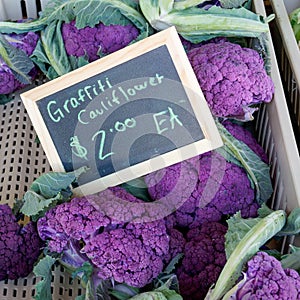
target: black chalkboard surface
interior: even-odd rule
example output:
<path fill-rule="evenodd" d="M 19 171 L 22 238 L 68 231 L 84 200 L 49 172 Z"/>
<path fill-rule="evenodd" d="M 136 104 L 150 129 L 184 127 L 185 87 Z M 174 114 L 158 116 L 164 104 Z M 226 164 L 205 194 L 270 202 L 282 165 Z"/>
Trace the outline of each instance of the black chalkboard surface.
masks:
<path fill-rule="evenodd" d="M 53 169 L 57 171 L 71 171 L 85 165 L 90 169 L 79 178 L 76 192 L 80 194 L 90 194 L 143 175 L 147 173 L 221 146 L 221 141 L 214 122 L 175 29 L 171 28 L 132 45 L 79 69 L 27 92 L 21 96 Z"/>

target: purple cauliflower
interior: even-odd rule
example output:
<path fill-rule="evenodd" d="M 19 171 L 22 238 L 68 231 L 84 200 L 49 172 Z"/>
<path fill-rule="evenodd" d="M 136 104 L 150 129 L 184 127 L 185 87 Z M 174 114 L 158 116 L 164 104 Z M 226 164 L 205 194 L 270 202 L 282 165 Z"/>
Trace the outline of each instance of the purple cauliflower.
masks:
<path fill-rule="evenodd" d="M 149 245 L 147 245 L 147 241 L 137 236 L 133 230 L 120 228 L 100 234 L 89 240 L 83 249 L 83 251 L 99 269 L 100 271 L 97 275 L 102 279 L 108 279 L 113 278 L 120 283 L 125 283 L 131 286 L 138 287 L 142 287 L 149 283 L 155 278 L 156 278 L 163 269 L 163 256 L 158 255 L 154 249 Z M 166 252 L 168 251 L 168 241 L 166 238 L 163 245 L 158 242 L 162 239 L 158 239 L 156 244 L 160 247 L 165 246 Z M 168 238 L 166 233 L 164 237 Z M 166 254 L 164 251 L 162 254 Z"/>
<path fill-rule="evenodd" d="M 68 243 L 74 240 L 80 241 L 81 240 L 87 240 L 100 229 L 109 225 L 110 223 L 110 219 L 97 210 L 89 201 L 87 198 L 74 198 L 69 202 L 63 203 L 46 212 L 45 216 L 38 220 L 38 231 L 41 238 L 48 241 L 48 247 L 50 251 L 59 252 L 59 253 L 68 248 Z"/>
<path fill-rule="evenodd" d="M 226 262 L 225 245 L 225 234 L 227 230 L 227 227 L 218 222 L 209 222 L 202 225 L 195 232 L 194 228 L 192 234 L 187 234 L 189 238 L 186 243 L 184 249 L 184 257 L 182 261 L 182 265 L 177 269 L 176 273 L 178 277 L 180 292 L 184 299 L 189 300 L 197 300 L 204 299 L 205 296 L 212 284 L 215 283 L 222 269 Z"/>
<path fill-rule="evenodd" d="M 62 27 L 62 34 L 67 54 L 71 56 L 79 57 L 87 55 L 89 63 L 99 58 L 103 53 L 103 55 L 112 53 L 126 46 L 134 40 L 136 39 L 139 33 L 137 28 L 132 25 L 105 25 L 101 23 L 92 28 L 87 26 L 87 27 L 78 30 L 75 25 L 75 21 L 71 21 L 70 23 L 64 23 Z"/>
<path fill-rule="evenodd" d="M 232 162 L 228 162 L 218 153 L 211 151 L 193 158 L 157 171 L 149 174 L 145 178 L 150 196 L 155 200 L 167 202 L 177 207 L 171 215 L 172 219 L 166 218 L 172 221 L 174 226 L 194 228 L 205 222 L 217 222 L 221 220 L 223 216 L 232 215 L 240 210 L 244 218 L 256 216 L 259 205 L 255 199 L 255 193 L 252 187 L 246 171 Z M 244 142 L 260 157 L 264 160 L 268 159 L 262 148 L 248 130 L 238 124 L 225 120 L 224 125 L 233 136 Z"/>
<path fill-rule="evenodd" d="M 296 300 L 300 299 L 300 275 L 295 270 L 289 269 L 283 269 L 280 262 L 274 257 L 264 252 L 258 252 L 253 258 L 248 261 L 247 266 L 247 270 L 245 276 L 245 280 L 239 287 L 232 297 L 232 299 L 240 300 L 253 299 L 257 300 L 261 299 L 277 299 Z"/>
<path fill-rule="evenodd" d="M 244 47 L 226 40 L 217 40 L 200 46 L 189 51 L 188 56 L 201 88 L 213 115 L 220 117 L 234 118 L 247 121 L 253 118 L 252 113 L 256 110 L 254 106 L 263 102 L 267 103 L 271 101 L 274 93 L 274 85 L 272 79 L 267 73 L 264 67 L 264 61 L 256 50 Z"/>
<path fill-rule="evenodd" d="M 145 181 L 148 186 L 149 193 L 154 200 L 159 200 L 163 197 L 171 203 L 176 203 L 179 197 L 184 195 L 185 199 L 180 207 L 173 213 L 176 226 L 194 228 L 206 222 L 219 221 L 223 215 L 233 214 L 241 209 L 243 216 L 248 216 L 253 213 L 252 207 L 255 206 L 254 215 L 258 207 L 255 201 L 254 191 L 251 186 L 249 179 L 245 170 L 234 164 L 226 161 L 222 156 L 214 152 L 208 152 L 197 157 L 161 170 L 149 174 L 145 177 Z M 179 191 L 181 185 L 183 188 L 183 194 L 173 193 L 174 185 Z M 194 176 L 197 175 L 196 184 L 189 187 L 188 183 L 195 182 L 194 178 L 191 179 L 190 175 Z M 180 176 L 180 180 L 175 180 Z"/>
<path fill-rule="evenodd" d="M 39 238 L 37 230 L 34 223 L 30 222 L 24 226 L 18 224 L 17 220 L 11 209 L 8 205 L 0 205 L 0 280 L 9 279 L 16 279 L 27 276 L 33 269 L 34 264 L 37 260 L 43 245 L 41 239 Z"/>
<path fill-rule="evenodd" d="M 98 278 L 107 280 L 112 279 L 120 283 L 125 283 L 132 286 L 141 287 L 151 282 L 163 270 L 165 258 L 168 254 L 170 240 L 164 219 L 148 222 L 141 222 L 135 223 L 125 221 L 123 217 L 118 221 L 117 217 L 122 215 L 120 211 L 108 216 L 101 209 L 103 204 L 111 204 L 114 209 L 112 197 L 119 198 L 126 202 L 136 204 L 141 201 L 130 194 L 124 189 L 120 187 L 115 187 L 99 193 L 81 198 L 74 198 L 70 201 L 59 205 L 49 210 L 43 217 L 38 220 L 38 230 L 42 239 L 48 242 L 48 250 L 61 253 L 71 265 L 78 267 L 77 261 L 81 263 L 85 260 L 92 264 L 97 272 Z M 127 219 L 131 221 L 135 214 L 128 205 L 130 215 Z M 140 215 L 139 206 L 132 206 L 133 211 L 137 207 L 136 215 Z"/>
<path fill-rule="evenodd" d="M 26 84 L 19 81 L 15 76 L 12 70 L 9 66 L 9 64 L 14 62 L 7 62 L 4 58 L 0 56 L 0 95 L 6 95 L 11 93 L 26 86 Z M 24 53 L 24 57 L 29 57 L 33 52 L 36 46 L 39 39 L 39 35 L 33 32 L 29 32 L 25 34 L 18 34 L 2 35 L 12 47 L 19 49 Z M 36 76 L 37 72 L 36 68 L 32 65 L 33 68 L 28 72 L 28 76 L 33 80 Z"/>

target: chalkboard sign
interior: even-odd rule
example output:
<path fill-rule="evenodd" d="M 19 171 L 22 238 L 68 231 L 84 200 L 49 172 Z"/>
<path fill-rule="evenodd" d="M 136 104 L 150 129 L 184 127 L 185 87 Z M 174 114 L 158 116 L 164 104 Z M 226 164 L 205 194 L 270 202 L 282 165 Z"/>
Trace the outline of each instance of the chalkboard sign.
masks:
<path fill-rule="evenodd" d="M 110 186 L 114 186 L 221 146 L 222 142 L 208 107 L 175 28 L 172 27 L 149 37 L 58 78 L 26 92 L 21 95 L 23 101 L 51 165 L 54 171 L 70 171 L 86 165 L 89 170 L 80 177 L 74 193 L 80 195 L 93 194 Z"/>

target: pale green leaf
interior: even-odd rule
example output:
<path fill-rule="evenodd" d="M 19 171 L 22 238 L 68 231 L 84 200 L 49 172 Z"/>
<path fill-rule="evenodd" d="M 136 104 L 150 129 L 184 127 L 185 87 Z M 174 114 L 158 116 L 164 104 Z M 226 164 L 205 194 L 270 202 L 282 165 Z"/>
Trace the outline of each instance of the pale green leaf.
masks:
<path fill-rule="evenodd" d="M 49 79 L 53 79 L 69 72 L 72 70 L 64 45 L 63 39 L 61 31 L 62 21 L 52 21 L 41 33 L 41 43 L 34 51 L 31 56 L 36 64 L 43 70 L 45 74 Z"/>
<path fill-rule="evenodd" d="M 291 212 L 288 216 L 287 221 L 285 225 L 282 230 L 278 233 L 278 236 L 284 236 L 291 235 L 295 235 L 300 233 L 300 208 L 298 207 L 294 209 Z"/>
<path fill-rule="evenodd" d="M 141 293 L 129 299 L 132 300 L 183 300 L 182 296 L 177 293 L 178 292 L 173 289 L 171 289 L 174 279 L 176 276 L 173 275 L 168 281 L 158 288 L 152 291 Z"/>
<path fill-rule="evenodd" d="M 160 13 L 159 4 L 159 0 L 140 0 L 139 3 L 140 6 L 144 16 L 149 21 L 151 25 L 152 20 L 154 20 L 159 19 Z"/>
<path fill-rule="evenodd" d="M 300 42 L 300 7 L 292 11 L 289 15 L 290 23 L 292 27 L 297 42 Z"/>
<path fill-rule="evenodd" d="M 291 251 L 290 253 L 286 254 L 281 257 L 281 264 L 284 269 L 289 268 L 296 270 L 298 272 L 300 272 L 300 248 L 292 245 L 290 245 Z"/>
<path fill-rule="evenodd" d="M 48 23 L 54 21 L 61 20 L 59 21 L 69 22 L 76 19 L 76 24 L 77 28 L 83 28 L 87 26 L 93 27 L 97 24 L 101 22 L 106 25 L 115 24 L 124 25 L 129 24 L 133 24 L 142 31 L 147 30 L 148 25 L 142 14 L 138 10 L 137 2 L 127 0 L 123 1 L 119 0 L 71 0 L 67 1 L 63 0 L 57 0 L 55 1 L 50 1 L 42 13 L 42 17 L 47 19 Z"/>
<path fill-rule="evenodd" d="M 174 6 L 174 0 L 159 0 L 159 3 L 160 13 L 163 14 L 169 13 L 173 8 Z"/>
<path fill-rule="evenodd" d="M 165 268 L 163 272 L 163 273 L 168 274 L 170 274 L 175 271 L 176 266 L 178 265 L 180 260 L 182 259 L 184 255 L 183 253 L 180 253 L 176 255 L 169 263 Z"/>
<path fill-rule="evenodd" d="M 31 83 L 31 78 L 28 74 L 34 67 L 34 65 L 30 58 L 27 56 L 25 52 L 9 44 L 4 35 L 0 34 L 0 56 L 12 71 L 17 80 L 24 84 L 27 84 Z"/>
<path fill-rule="evenodd" d="M 56 261 L 57 260 L 49 256 L 47 256 L 40 260 L 38 264 L 34 267 L 33 272 L 36 276 L 41 277 L 42 277 L 42 280 L 36 284 L 35 289 L 36 287 L 36 294 L 33 299 L 40 300 L 52 300 L 51 286 L 52 272 L 52 267 L 55 263 Z"/>
<path fill-rule="evenodd" d="M 253 182 L 256 194 L 256 199 L 259 204 L 265 203 L 269 199 L 273 192 L 273 189 L 270 174 L 270 167 L 267 163 L 263 162 L 261 158 L 244 143 L 239 140 L 234 138 L 226 129 L 220 122 L 215 122 L 218 128 L 222 139 L 224 144 L 223 148 L 231 155 L 235 157 L 243 166 L 252 182 Z"/>
<path fill-rule="evenodd" d="M 208 0 L 178 0 L 174 2 L 174 9 L 179 10 L 188 9 L 186 8 L 197 6 L 207 1 Z"/>
<path fill-rule="evenodd" d="M 261 207 L 258 210 L 258 214 L 260 218 L 264 218 L 265 217 L 272 213 L 275 210 L 270 209 L 264 202 Z"/>
<path fill-rule="evenodd" d="M 194 7 L 182 10 L 173 10 L 166 14 L 157 16 L 151 14 L 147 15 L 147 4 L 140 6 L 149 23 L 157 30 L 163 30 L 172 26 L 175 26 L 179 34 L 185 38 L 195 43 L 218 36 L 227 37 L 256 37 L 265 32 L 268 32 L 269 28 L 263 19 L 255 13 L 242 7 L 241 8 L 227 9 L 214 6 L 207 10 Z M 140 3 L 146 2 L 148 0 L 144 0 Z M 156 7 L 153 5 L 152 11 Z"/>
<path fill-rule="evenodd" d="M 3 105 L 11 101 L 12 99 L 13 101 L 13 97 L 9 95 L 1 94 L 0 95 L 0 105 Z"/>
<path fill-rule="evenodd" d="M 129 299 L 132 300 L 168 300 L 168 298 L 164 296 L 164 294 L 160 292 L 152 291 L 154 292 L 145 292 L 137 295 Z M 180 299 L 182 299 L 181 297 Z"/>
<path fill-rule="evenodd" d="M 21 33 L 26 33 L 30 31 L 34 32 L 42 30 L 45 26 L 46 24 L 45 19 L 33 19 L 35 20 L 31 20 L 20 22 L 4 21 L 0 21 L 0 33 L 8 34 L 12 33 L 23 34 Z"/>
<path fill-rule="evenodd" d="M 68 189 L 71 184 L 77 180 L 80 175 L 87 171 L 87 167 L 83 167 L 71 172 L 49 172 L 38 177 L 32 184 L 30 188 L 33 191 L 41 195 L 46 198 L 50 198 L 54 197 L 63 190 Z"/>
<path fill-rule="evenodd" d="M 51 198 L 47 199 L 33 191 L 34 190 L 29 190 L 24 194 L 23 201 L 23 205 L 21 209 L 20 208 L 21 213 L 22 213 L 27 216 L 34 216 L 39 214 L 43 211 L 59 201 L 62 200 L 62 196 L 60 193 Z"/>
<path fill-rule="evenodd" d="M 226 254 L 227 260 L 240 242 L 245 236 L 257 223 L 261 221 L 261 218 L 255 218 L 243 219 L 240 212 L 238 212 L 227 221 L 228 225 L 228 229 L 226 235 Z"/>
<path fill-rule="evenodd" d="M 226 257 L 228 258 L 237 246 L 239 243 L 250 230 L 265 217 L 266 217 L 275 211 L 271 209 L 265 204 L 261 204 L 263 205 L 258 209 L 258 217 L 254 218 L 249 218 L 245 219 L 241 217 L 241 213 L 239 211 L 227 221 L 228 225 L 228 229 L 226 235 Z"/>
<path fill-rule="evenodd" d="M 220 0 L 221 6 L 221 7 L 226 8 L 238 8 L 243 6 L 248 2 L 250 1 L 248 0 Z"/>

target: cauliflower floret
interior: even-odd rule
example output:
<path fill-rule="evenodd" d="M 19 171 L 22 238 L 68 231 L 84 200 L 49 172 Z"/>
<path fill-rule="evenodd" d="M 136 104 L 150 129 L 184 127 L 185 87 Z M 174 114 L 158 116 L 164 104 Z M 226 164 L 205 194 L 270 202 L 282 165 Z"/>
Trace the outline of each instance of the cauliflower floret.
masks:
<path fill-rule="evenodd" d="M 107 54 L 112 53 L 126 46 L 135 39 L 136 39 L 139 34 L 137 28 L 132 25 L 105 25 L 101 23 L 92 28 L 87 26 L 87 27 L 78 30 L 75 25 L 75 21 L 71 21 L 70 23 L 64 23 L 62 27 L 62 34 L 67 54 L 77 57 L 87 55 L 89 63 L 99 58 L 100 53 Z"/>
<path fill-rule="evenodd" d="M 194 229 L 192 234 L 187 234 L 189 238 L 184 248 L 184 257 L 181 265 L 176 272 L 178 276 L 180 291 L 184 299 L 193 300 L 203 299 L 206 294 L 213 283 L 215 283 L 222 269 L 226 262 L 225 247 L 225 234 L 227 230 L 226 226 L 216 222 L 209 222 L 204 224 L 198 229 L 196 235 Z"/>

